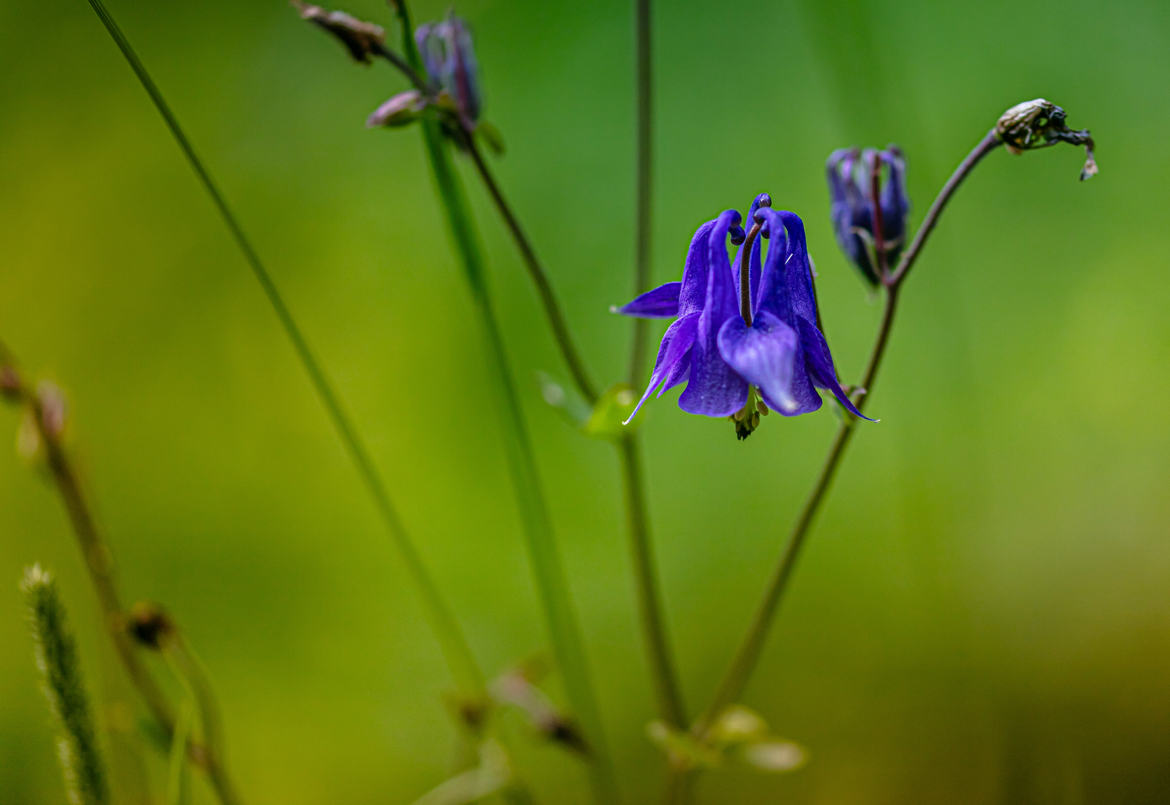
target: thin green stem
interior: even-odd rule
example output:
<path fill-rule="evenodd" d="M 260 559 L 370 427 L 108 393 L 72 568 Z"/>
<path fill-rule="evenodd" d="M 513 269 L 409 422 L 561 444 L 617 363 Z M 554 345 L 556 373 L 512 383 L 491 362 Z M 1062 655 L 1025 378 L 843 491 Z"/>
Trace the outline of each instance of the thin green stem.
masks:
<path fill-rule="evenodd" d="M 522 256 L 530 277 L 537 290 L 558 347 L 579 391 L 590 405 L 594 404 L 598 397 L 596 388 L 590 379 L 572 337 L 565 317 L 558 302 L 547 273 L 536 255 L 533 247 L 516 216 L 512 210 L 471 134 L 464 134 L 463 143 L 492 199 L 505 222 Z"/>
<path fill-rule="evenodd" d="M 481 697 L 484 687 L 483 675 L 455 618 L 422 560 L 391 499 L 387 488 L 364 443 L 265 266 L 154 81 L 101 0 L 88 0 L 149 96 L 216 208 L 282 326 L 357 471 L 405 565 L 409 576 L 422 600 L 427 618 L 440 643 L 454 679 L 467 695 Z"/>
<path fill-rule="evenodd" d="M 592 760 L 588 765 L 595 797 L 599 803 L 615 803 L 619 801 L 615 776 L 605 740 L 582 637 L 570 595 L 516 387 L 508 365 L 506 351 L 486 280 L 484 265 L 467 199 L 436 120 L 423 120 L 424 142 L 439 196 L 447 216 L 449 231 L 466 275 L 477 315 L 485 338 L 502 407 L 501 417 L 506 455 L 537 589 L 544 608 L 550 638 L 569 702 L 584 732 Z M 401 23 L 407 62 L 418 72 L 421 66 L 405 1 L 395 2 Z"/>
<path fill-rule="evenodd" d="M 905 279 L 930 235 L 937 224 L 943 211 L 959 186 L 982 159 L 1002 144 L 996 130 L 992 128 L 966 157 L 949 178 L 933 202 L 912 242 L 901 258 L 898 266 L 892 273 L 888 285 L 900 285 Z"/>
<path fill-rule="evenodd" d="M 644 489 L 640 437 L 630 432 L 618 445 L 626 502 L 628 527 L 641 626 L 660 717 L 670 727 L 681 728 L 687 723 L 686 708 L 672 654 L 649 528 L 649 517 Z M 650 281 L 653 144 L 652 22 L 650 0 L 635 0 L 636 160 L 634 294 L 645 291 Z M 635 318 L 630 350 L 629 383 L 637 386 L 644 370 L 649 321 Z"/>
<path fill-rule="evenodd" d="M 845 413 L 811 491 L 802 507 L 788 537 L 788 542 L 749 627 L 747 634 L 736 655 L 729 670 L 721 682 L 711 704 L 698 719 L 694 729 L 697 734 L 705 737 L 714 722 L 727 706 L 735 701 L 742 692 L 757 662 L 774 616 L 814 518 L 827 493 L 845 450 L 855 429 L 856 418 Z M 861 387 L 871 389 L 887 345 L 897 301 L 897 291 L 891 287 L 886 296 L 882 322 Z M 868 394 L 859 397 L 856 405 L 862 411 L 867 398 Z"/>
<path fill-rule="evenodd" d="M 756 665 L 776 612 L 816 515 L 825 498 L 854 431 L 857 419 L 845 414 L 812 489 L 793 526 L 786 546 L 768 584 L 747 633 L 717 691 L 712 702 L 695 723 L 694 732 L 704 738 L 723 710 L 741 695 Z M 871 395 L 893 326 L 901 285 L 916 260 L 947 202 L 978 162 L 1000 144 L 992 132 L 979 143 L 961 163 L 936 198 L 917 236 L 886 284 L 885 307 L 866 370 L 860 384 L 856 405 L 861 411 Z"/>
<path fill-rule="evenodd" d="M 653 162 L 653 108 L 651 0 L 635 0 L 636 117 L 635 210 L 635 226 L 634 295 L 647 291 L 650 280 L 652 188 Z M 649 320 L 638 318 L 634 320 L 634 331 L 628 375 L 631 384 L 636 385 L 644 371 Z"/>
<path fill-rule="evenodd" d="M 684 702 L 671 655 L 667 631 L 660 605 L 660 593 L 649 530 L 640 449 L 634 437 L 630 436 L 618 441 L 617 446 L 621 462 L 631 551 L 643 633 L 660 716 L 669 726 L 677 728 L 684 726 L 687 719 Z"/>

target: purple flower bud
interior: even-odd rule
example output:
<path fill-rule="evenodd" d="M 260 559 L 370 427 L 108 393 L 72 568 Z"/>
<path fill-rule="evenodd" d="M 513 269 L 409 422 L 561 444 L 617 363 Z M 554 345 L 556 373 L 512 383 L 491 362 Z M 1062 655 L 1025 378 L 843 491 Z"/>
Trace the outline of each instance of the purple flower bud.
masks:
<path fill-rule="evenodd" d="M 442 21 L 420 25 L 415 32 L 416 41 L 430 80 L 437 89 L 448 94 L 452 100 L 461 123 L 469 131 L 475 128 L 482 106 L 482 100 L 479 88 L 478 67 L 475 57 L 471 35 L 464 22 L 452 13 Z"/>
<path fill-rule="evenodd" d="M 884 251 L 887 268 L 892 268 L 905 245 L 907 219 L 910 205 L 905 188 L 905 161 L 901 151 L 895 145 L 883 150 L 840 149 L 831 155 L 827 164 L 827 175 L 830 193 L 832 222 L 839 246 L 868 282 L 876 286 L 882 279 L 874 262 L 875 250 L 880 248 Z M 875 225 L 873 176 L 875 168 L 884 174 L 884 180 L 879 176 L 878 202 L 881 212 L 881 241 L 879 245 Z"/>
<path fill-rule="evenodd" d="M 369 117 L 366 124 L 368 128 L 383 127 L 395 127 L 408 124 L 417 119 L 426 108 L 428 103 L 426 97 L 416 90 L 407 90 L 393 96 L 376 109 Z"/>

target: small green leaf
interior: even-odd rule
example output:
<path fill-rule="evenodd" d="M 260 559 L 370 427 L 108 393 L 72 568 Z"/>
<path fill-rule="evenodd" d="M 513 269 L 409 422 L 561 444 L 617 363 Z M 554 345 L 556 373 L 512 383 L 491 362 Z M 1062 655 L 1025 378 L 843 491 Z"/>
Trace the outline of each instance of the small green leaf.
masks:
<path fill-rule="evenodd" d="M 623 424 L 631 415 L 637 402 L 637 395 L 628 383 L 618 383 L 608 389 L 599 397 L 582 429 L 585 434 L 594 438 L 609 440 L 616 440 L 626 435 L 635 425 L 627 425 Z"/>
<path fill-rule="evenodd" d="M 591 415 L 591 410 L 583 398 L 573 389 L 556 378 L 543 372 L 537 372 L 543 399 L 574 428 L 583 428 Z"/>
<path fill-rule="evenodd" d="M 489 122 L 481 119 L 476 125 L 475 132 L 495 155 L 502 156 L 505 152 L 505 146 L 503 138 L 498 128 Z"/>
<path fill-rule="evenodd" d="M 673 728 L 660 721 L 656 720 L 647 725 L 647 733 L 651 741 L 665 752 L 672 767 L 681 769 L 694 768 L 714 768 L 722 764 L 721 755 L 690 732 Z"/>
<path fill-rule="evenodd" d="M 711 729 L 711 739 L 714 744 L 736 744 L 765 739 L 769 734 L 767 722 L 756 712 L 742 705 L 732 705 L 725 709 Z"/>

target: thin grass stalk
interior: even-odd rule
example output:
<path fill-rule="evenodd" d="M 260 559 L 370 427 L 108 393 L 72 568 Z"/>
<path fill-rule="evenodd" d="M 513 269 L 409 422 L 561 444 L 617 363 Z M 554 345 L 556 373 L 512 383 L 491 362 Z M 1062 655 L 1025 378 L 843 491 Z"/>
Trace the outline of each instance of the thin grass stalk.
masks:
<path fill-rule="evenodd" d="M 441 646 L 455 682 L 468 697 L 482 699 L 485 686 L 483 674 L 457 621 L 422 559 L 392 500 L 387 487 L 358 431 L 269 272 L 167 102 L 141 60 L 101 0 L 88 0 L 150 98 L 218 212 L 267 299 L 341 440 L 406 568 L 407 573 L 423 604 L 425 614 Z"/>

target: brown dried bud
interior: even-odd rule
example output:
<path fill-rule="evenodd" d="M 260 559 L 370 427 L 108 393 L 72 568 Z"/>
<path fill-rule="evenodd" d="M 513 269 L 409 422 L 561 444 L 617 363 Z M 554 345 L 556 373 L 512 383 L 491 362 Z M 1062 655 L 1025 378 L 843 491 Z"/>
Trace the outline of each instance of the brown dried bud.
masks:
<path fill-rule="evenodd" d="M 589 754 L 589 747 L 582 732 L 570 717 L 559 712 L 540 688 L 535 685 L 529 675 L 533 669 L 521 667 L 504 673 L 491 684 L 490 692 L 498 703 L 514 707 L 523 713 L 537 731 L 547 739 L 572 751 L 585 755 Z"/>
<path fill-rule="evenodd" d="M 378 25 L 360 20 L 346 13 L 338 11 L 329 11 L 319 6 L 306 4 L 298 0 L 292 0 L 294 6 L 299 10 L 301 18 L 315 24 L 341 41 L 355 61 L 366 64 L 372 63 L 370 58 L 384 49 L 385 35 L 384 29 Z"/>
<path fill-rule="evenodd" d="M 0 367 L 0 396 L 11 401 L 19 401 L 22 395 L 22 383 L 18 372 L 12 365 L 4 365 Z"/>
<path fill-rule="evenodd" d="M 1042 98 L 1038 98 L 1014 106 L 1003 113 L 997 122 L 995 129 L 1000 139 L 1011 153 L 1019 154 L 1027 150 L 1051 146 L 1061 142 L 1086 147 L 1086 160 L 1080 176 L 1082 181 L 1096 174 L 1098 170 L 1094 155 L 1094 142 L 1088 130 L 1072 130 L 1066 123 L 1067 114 L 1064 109 Z"/>
<path fill-rule="evenodd" d="M 58 440 L 64 433 L 67 422 L 67 409 L 64 395 L 56 385 L 47 381 L 42 381 L 37 388 L 37 406 L 39 410 L 40 422 L 41 427 L 46 437 L 52 440 Z"/>
<path fill-rule="evenodd" d="M 177 629 L 174 623 L 158 604 L 150 602 L 137 602 L 131 608 L 127 617 L 127 631 L 137 642 L 146 647 L 157 650 L 161 649 L 168 640 L 175 635 Z"/>
<path fill-rule="evenodd" d="M 590 754 L 589 747 L 583 735 L 574 722 L 559 716 L 538 725 L 542 733 L 552 742 L 561 744 L 570 750 L 585 756 Z"/>

